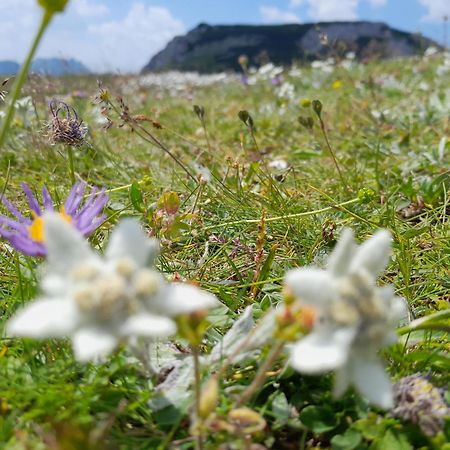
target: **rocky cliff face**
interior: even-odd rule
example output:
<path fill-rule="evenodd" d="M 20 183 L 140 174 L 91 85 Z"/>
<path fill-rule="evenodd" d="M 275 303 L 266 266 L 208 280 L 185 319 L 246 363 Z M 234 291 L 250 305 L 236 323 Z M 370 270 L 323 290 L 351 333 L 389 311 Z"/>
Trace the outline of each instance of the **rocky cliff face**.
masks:
<path fill-rule="evenodd" d="M 143 68 L 143 72 L 169 70 L 212 72 L 240 69 L 237 60 L 244 53 L 249 59 L 250 64 L 260 64 L 269 60 L 276 64 L 290 64 L 295 61 L 299 62 L 339 55 L 351 51 L 359 58 L 385 58 L 418 55 L 431 45 L 438 46 L 435 42 L 421 36 L 394 29 L 383 23 L 363 22 L 326 22 L 328 23 L 261 26 L 238 25 L 234 26 L 213 26 L 201 24 L 183 36 L 176 37 Z"/>

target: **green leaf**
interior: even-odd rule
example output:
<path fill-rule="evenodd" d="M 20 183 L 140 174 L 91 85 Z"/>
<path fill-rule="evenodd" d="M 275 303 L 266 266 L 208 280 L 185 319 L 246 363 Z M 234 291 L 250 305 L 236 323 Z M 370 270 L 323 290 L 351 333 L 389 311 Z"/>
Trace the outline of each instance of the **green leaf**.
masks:
<path fill-rule="evenodd" d="M 139 212 L 144 212 L 144 205 L 142 193 L 140 187 L 138 183 L 132 183 L 129 193 L 131 202 L 134 208 Z"/>
<path fill-rule="evenodd" d="M 155 418 L 156 422 L 160 425 L 173 425 L 178 423 L 181 419 L 183 415 L 183 412 L 173 406 L 169 406 L 163 409 L 162 409 L 155 414 Z"/>
<path fill-rule="evenodd" d="M 370 411 L 367 418 L 361 419 L 357 421 L 353 424 L 353 428 L 361 432 L 364 438 L 371 441 L 379 438 L 383 436 L 386 430 L 387 425 L 385 420 L 380 416 Z"/>
<path fill-rule="evenodd" d="M 337 426 L 337 419 L 334 414 L 331 408 L 325 406 L 323 407 L 311 405 L 306 407 L 301 411 L 299 416 L 301 421 L 307 428 L 316 433 L 323 433 L 329 431 L 333 429 Z"/>
<path fill-rule="evenodd" d="M 395 430 L 388 430 L 381 439 L 376 442 L 373 448 L 375 450 L 413 450 L 412 445 L 408 441 L 407 437 L 403 434 Z"/>
<path fill-rule="evenodd" d="M 356 448 L 362 442 L 362 436 L 357 430 L 349 428 L 351 429 L 347 429 L 345 433 L 340 435 L 336 435 L 331 439 L 332 449 L 335 450 L 352 450 Z"/>
<path fill-rule="evenodd" d="M 290 407 L 286 396 L 283 392 L 279 392 L 272 401 L 272 411 L 276 420 L 279 425 L 283 425 L 287 423 L 287 422 L 290 417 Z"/>
<path fill-rule="evenodd" d="M 176 214 L 180 206 L 180 198 L 176 192 L 171 191 L 163 194 L 158 201 L 157 207 L 161 209 L 167 213 L 168 215 L 172 215 Z"/>

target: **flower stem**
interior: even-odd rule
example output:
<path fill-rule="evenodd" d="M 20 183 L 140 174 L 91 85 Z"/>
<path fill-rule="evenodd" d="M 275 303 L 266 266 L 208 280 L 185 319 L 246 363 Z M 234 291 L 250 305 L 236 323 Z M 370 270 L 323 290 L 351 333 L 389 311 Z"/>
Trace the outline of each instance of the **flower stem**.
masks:
<path fill-rule="evenodd" d="M 21 68 L 18 76 L 15 81 L 13 86 L 9 105 L 7 109 L 6 114 L 0 128 L 0 148 L 2 147 L 8 130 L 14 114 L 14 106 L 19 96 L 30 66 L 40 41 L 53 16 L 53 12 L 46 10 L 43 14 L 39 28 L 26 58 L 26 59 Z"/>
<path fill-rule="evenodd" d="M 285 344 L 286 343 L 282 341 L 278 341 L 272 349 L 264 362 L 257 372 L 253 380 L 237 401 L 235 406 L 239 407 L 243 405 L 248 402 L 262 385 L 266 379 L 268 370 L 271 368 L 280 354 Z"/>
<path fill-rule="evenodd" d="M 74 159 L 73 150 L 72 146 L 68 145 L 67 148 L 68 157 L 69 163 L 69 172 L 72 185 L 74 185 L 76 181 L 74 167 Z"/>
<path fill-rule="evenodd" d="M 272 217 L 266 218 L 264 222 L 274 222 L 283 220 L 310 216 L 330 211 L 334 209 L 339 209 L 345 206 L 360 202 L 359 198 L 355 198 L 345 202 L 336 204 L 331 206 L 315 210 Z M 203 228 L 204 231 L 207 230 L 225 227 L 227 226 L 243 224 L 256 224 L 260 223 L 261 219 L 242 219 L 235 221 L 227 222 L 223 222 L 209 226 Z"/>
<path fill-rule="evenodd" d="M 342 183 L 348 192 L 349 188 L 349 187 L 342 173 L 336 156 L 333 150 L 329 141 L 325 126 L 323 119 L 319 115 L 319 121 L 321 130 L 328 150 L 331 156 L 340 178 Z"/>
<path fill-rule="evenodd" d="M 198 345 L 193 345 L 191 346 L 194 365 L 194 373 L 195 381 L 194 379 L 195 389 L 195 421 L 198 428 L 197 440 L 197 444 L 196 446 L 197 450 L 204 450 L 203 441 L 203 435 L 200 410 L 201 392 L 201 379 L 200 368 L 199 353 L 199 349 Z"/>

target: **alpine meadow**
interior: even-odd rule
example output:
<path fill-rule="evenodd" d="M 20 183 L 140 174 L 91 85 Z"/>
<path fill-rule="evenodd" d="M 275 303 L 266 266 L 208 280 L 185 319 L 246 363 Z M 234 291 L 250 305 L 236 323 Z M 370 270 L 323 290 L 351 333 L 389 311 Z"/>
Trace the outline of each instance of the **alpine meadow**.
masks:
<path fill-rule="evenodd" d="M 1 261 L 0 448 L 7 450 L 292 450 L 296 449 L 371 450 L 450 450 L 449 334 L 450 328 L 450 53 L 443 47 L 426 47 L 419 55 L 386 59 L 343 51 L 324 35 L 321 58 L 281 66 L 269 59 L 257 65 L 244 53 L 235 62 L 239 70 L 210 73 L 171 71 L 136 74 L 67 74 L 53 77 L 30 69 L 48 25 L 60 19 L 71 0 L 39 0 L 41 19 L 24 61 L 15 75 L 0 77 L 0 255 Z"/>

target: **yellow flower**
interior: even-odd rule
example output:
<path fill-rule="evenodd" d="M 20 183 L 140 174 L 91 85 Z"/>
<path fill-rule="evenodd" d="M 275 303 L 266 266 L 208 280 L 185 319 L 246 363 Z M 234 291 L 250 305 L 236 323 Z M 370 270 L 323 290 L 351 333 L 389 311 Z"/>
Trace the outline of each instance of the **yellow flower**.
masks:
<path fill-rule="evenodd" d="M 343 83 L 342 82 L 341 80 L 335 80 L 332 84 L 332 89 L 339 89 L 341 88 Z"/>

